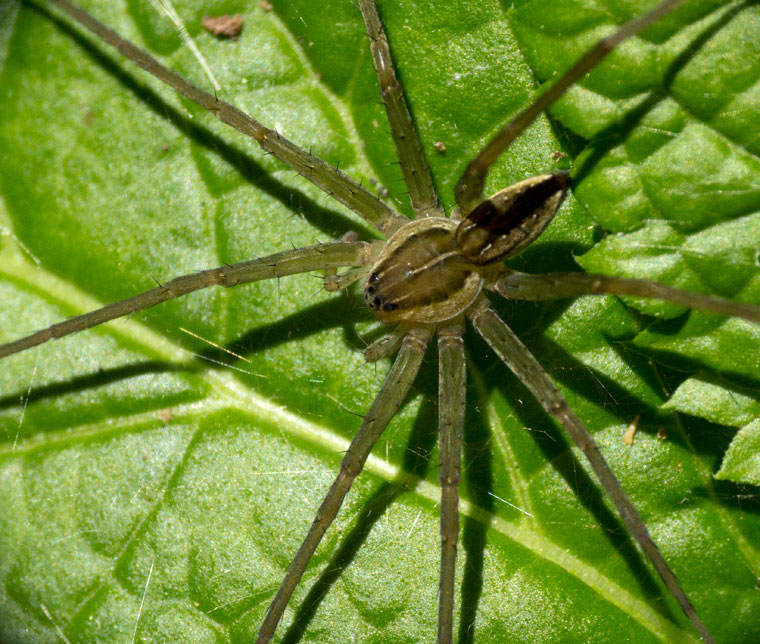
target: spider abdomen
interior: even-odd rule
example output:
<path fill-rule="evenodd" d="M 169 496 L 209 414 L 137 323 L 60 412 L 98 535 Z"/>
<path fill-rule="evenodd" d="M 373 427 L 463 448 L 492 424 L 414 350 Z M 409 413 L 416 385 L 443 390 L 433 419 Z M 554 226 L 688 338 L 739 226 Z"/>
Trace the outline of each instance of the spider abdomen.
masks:
<path fill-rule="evenodd" d="M 389 323 L 403 320 L 428 323 L 440 322 L 451 318 L 463 311 L 472 303 L 482 288 L 483 280 L 476 267 L 463 256 L 456 246 L 455 233 L 459 222 L 441 218 L 426 218 L 411 222 L 400 229 L 390 238 L 364 283 L 365 300 L 383 322 Z"/>

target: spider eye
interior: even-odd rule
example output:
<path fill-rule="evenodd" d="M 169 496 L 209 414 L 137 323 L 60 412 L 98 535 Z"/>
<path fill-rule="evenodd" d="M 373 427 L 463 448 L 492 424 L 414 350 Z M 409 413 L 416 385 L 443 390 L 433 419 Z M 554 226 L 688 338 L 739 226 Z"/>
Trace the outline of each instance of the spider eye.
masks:
<path fill-rule="evenodd" d="M 477 206 L 459 225 L 456 232 L 456 243 L 461 253 L 474 264 L 482 266 L 515 255 L 537 238 L 553 218 L 565 197 L 569 184 L 567 172 L 557 172 L 533 177 L 513 185 L 495 194 Z"/>

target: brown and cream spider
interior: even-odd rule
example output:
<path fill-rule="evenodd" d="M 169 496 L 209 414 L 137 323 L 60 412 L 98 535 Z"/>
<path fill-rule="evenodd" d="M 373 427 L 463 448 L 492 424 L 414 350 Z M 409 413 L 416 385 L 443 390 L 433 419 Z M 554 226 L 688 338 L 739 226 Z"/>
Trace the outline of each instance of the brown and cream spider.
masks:
<path fill-rule="evenodd" d="M 465 188 L 458 201 L 474 215 L 463 223 L 424 217 L 438 214 L 416 139 L 402 106 L 395 138 L 411 146 L 402 156 L 419 220 L 411 225 L 373 196 L 303 153 L 278 150 L 366 219 L 363 226 L 316 192 L 215 124 L 195 125 L 193 108 L 151 85 L 45 8 L 30 4 L 15 15 L 3 82 L 6 221 L 4 330 L 9 340 L 89 305 L 82 289 L 106 301 L 139 291 L 144 282 L 258 254 L 246 279 L 325 269 L 331 290 L 362 279 L 366 299 L 384 321 L 402 324 L 391 336 L 371 325 L 356 296 L 318 296 L 313 278 L 279 290 L 271 283 L 222 294 L 206 292 L 164 306 L 165 311 L 4 359 L 1 378 L 6 445 L 2 465 L 9 511 L 3 515 L 4 638 L 70 639 L 250 640 L 331 476 L 327 467 L 352 439 L 365 453 L 407 395 L 434 331 L 439 339 L 443 449 L 426 470 L 433 428 L 430 375 L 415 381 L 425 397 L 400 412 L 412 434 L 392 427 L 345 514 L 318 551 L 284 638 L 326 641 L 430 641 L 433 602 L 440 600 L 439 641 L 450 641 L 453 615 L 461 641 L 694 641 L 619 523 L 549 419 L 486 355 L 488 349 L 472 335 L 470 405 L 464 399 L 463 315 L 580 441 L 589 441 L 560 395 L 484 300 L 482 286 L 514 298 L 570 297 L 597 289 L 661 296 L 654 285 L 569 275 L 548 279 L 517 274 L 570 268 L 569 254 L 587 249 L 597 231 L 579 210 L 565 210 L 543 238 L 503 269 L 503 258 L 518 252 L 552 219 L 568 185 L 565 173 L 547 173 L 508 188 L 506 210 L 522 221 L 507 236 L 482 236 L 503 221 Z M 754 6 L 689 4 L 613 55 L 617 58 L 574 91 L 597 108 L 586 118 L 571 97 L 556 108 L 559 119 L 595 142 L 573 167 L 575 190 L 590 205 L 608 228 L 633 232 L 603 240 L 582 262 L 606 268 L 643 248 L 645 276 L 753 301 L 754 266 L 746 273 L 757 179 L 751 90 L 732 103 L 693 79 L 706 59 L 719 55 L 724 74 L 750 79 L 758 63 L 741 67 L 756 32 Z M 729 399 L 756 382 L 751 347 L 757 327 L 697 314 L 651 327 L 609 297 L 503 309 L 511 325 L 526 331 L 612 459 L 707 623 L 720 641 L 751 641 L 758 628 L 751 589 L 758 570 L 751 512 L 737 512 L 737 492 L 713 485 L 710 430 L 667 417 L 654 408 L 679 376 L 662 366 L 657 349 L 682 348 L 690 367 L 709 371 L 688 385 L 721 388 Z M 292 1 L 276 13 L 252 12 L 236 45 L 201 36 L 213 72 L 226 74 L 219 93 L 354 175 L 380 178 L 393 193 L 397 175 L 383 165 L 389 143 L 375 140 L 381 116 L 364 101 L 370 90 L 353 23 L 346 44 L 336 45 L 349 2 L 312 30 L 309 6 Z M 479 64 L 511 47 L 500 7 L 423 6 L 382 4 L 426 149 L 448 205 L 463 164 L 527 98 L 527 90 L 482 92 L 483 78 L 501 74 Z M 622 17 L 603 9 L 533 5 L 516 11 L 513 26 L 539 77 L 547 74 L 544 50 L 558 24 L 582 37 L 568 46 L 567 63 Z M 465 455 L 470 482 L 463 513 L 479 521 L 466 526 L 459 581 L 455 584 L 456 488 L 443 484 L 444 571 L 437 600 L 430 519 L 435 509 L 433 480 L 456 481 L 460 430 L 476 429 Z M 199 60 L 135 2 L 120 16 L 101 16 L 186 71 Z M 400 351 L 359 432 L 349 412 L 366 410 L 384 374 L 360 368 L 355 345 L 377 339 L 368 350 L 373 361 Z M 515 168 L 495 168 L 492 192 L 548 168 L 552 141 Z M 757 308 L 665 289 L 670 300 L 758 320 Z M 448 265 L 432 280 L 427 269 L 416 284 L 387 278 L 426 254 Z M 199 287 L 238 276 L 227 266 L 184 280 Z M 622 427 L 640 414 L 642 430 L 632 449 L 622 444 Z M 192 359 L 227 360 L 220 345 L 241 357 L 232 372 Z M 629 512 L 602 460 L 595 458 L 605 489 Z M 729 363 L 693 343 L 708 329 Z M 344 241 L 267 255 L 275 250 L 356 232 Z M 401 239 L 375 243 L 367 224 Z M 670 223 L 653 223 L 647 206 L 664 211 Z M 280 617 L 275 610 L 262 629 L 266 641 Z M 681 166 L 671 159 L 677 151 L 696 150 Z M 371 146 L 356 146 L 357 132 L 370 133 Z M 530 427 L 533 435 L 505 431 L 510 424 Z M 522 153 L 521 138 L 508 152 L 509 163 Z M 451 615 L 454 589 L 460 589 L 461 609 Z M 700 172 L 711 181 L 682 190 Z M 355 448 L 345 458 L 350 470 L 360 461 Z M 704 105 L 688 103 L 689 91 L 702 94 Z M 630 520 L 632 532 L 645 540 L 642 524 Z M 283 359 L 283 346 L 292 344 L 297 358 Z M 670 305 L 646 311 L 674 317 Z M 174 297 L 173 282 L 154 291 Z M 611 410 L 594 400 L 612 394 Z M 415 498 L 395 500 L 406 485 Z M 726 62 L 726 41 L 739 53 Z M 388 251 L 415 242 L 405 255 Z M 494 435 L 477 438 L 486 422 Z M 653 435 L 668 426 L 668 442 Z"/>

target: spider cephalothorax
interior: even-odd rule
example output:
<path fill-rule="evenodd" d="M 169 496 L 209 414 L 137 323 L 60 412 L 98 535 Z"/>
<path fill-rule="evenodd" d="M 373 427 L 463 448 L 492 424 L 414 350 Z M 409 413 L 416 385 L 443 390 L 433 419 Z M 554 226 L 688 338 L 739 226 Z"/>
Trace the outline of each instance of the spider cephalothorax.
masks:
<path fill-rule="evenodd" d="M 383 322 L 409 321 L 427 323 L 444 322 L 466 311 L 480 293 L 484 282 L 503 272 L 503 260 L 518 253 L 538 237 L 553 218 L 565 197 L 568 187 L 567 173 L 557 172 L 527 179 L 502 190 L 483 202 L 461 221 L 438 217 L 429 217 L 413 221 L 400 228 L 388 241 L 364 283 L 365 301 Z"/>

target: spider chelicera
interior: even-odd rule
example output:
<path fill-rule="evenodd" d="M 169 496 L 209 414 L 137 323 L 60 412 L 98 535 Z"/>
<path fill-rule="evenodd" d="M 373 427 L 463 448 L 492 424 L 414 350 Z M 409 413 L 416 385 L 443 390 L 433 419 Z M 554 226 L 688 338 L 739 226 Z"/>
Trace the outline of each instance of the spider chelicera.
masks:
<path fill-rule="evenodd" d="M 538 395 L 549 411 L 560 416 L 569 427 L 578 430 L 576 417 L 569 412 L 557 392 L 484 300 L 484 286 L 511 297 L 528 299 L 581 294 L 593 290 L 654 295 L 651 285 L 572 276 L 536 279 L 503 269 L 503 260 L 521 250 L 550 222 L 563 198 L 569 180 L 564 173 L 549 173 L 507 189 L 500 206 L 480 205 L 479 190 L 466 187 L 459 191 L 461 209 L 457 217 L 471 216 L 461 226 L 452 220 L 433 220 L 425 217 L 439 215 L 416 139 L 402 103 L 397 103 L 396 141 L 406 141 L 411 148 L 401 153 L 418 219 L 412 226 L 380 202 L 326 167 L 316 170 L 317 161 L 280 146 L 277 153 L 290 156 L 292 164 L 319 182 L 328 182 L 327 190 L 354 209 L 386 236 L 396 235 L 388 246 L 351 240 L 271 256 L 244 269 L 244 278 L 234 277 L 234 268 L 226 267 L 214 273 L 199 273 L 182 283 L 205 287 L 223 278 L 235 282 L 320 269 L 327 271 L 326 285 L 331 289 L 346 287 L 352 279 L 362 281 L 366 300 L 384 322 L 401 323 L 399 330 L 373 344 L 367 351 L 373 361 L 400 351 L 383 389 L 365 419 L 355 441 L 367 453 L 376 437 L 366 438 L 394 414 L 412 386 L 426 344 L 437 334 L 442 375 L 441 426 L 451 429 L 440 455 L 444 494 L 443 505 L 445 543 L 440 592 L 439 641 L 450 641 L 454 584 L 453 540 L 456 534 L 456 490 L 450 483 L 458 478 L 459 439 L 464 417 L 464 358 L 460 347 L 464 316 L 468 316 L 492 347 Z M 756 309 L 684 294 L 658 292 L 692 307 L 720 306 L 723 313 L 758 318 Z M 179 294 L 171 290 L 177 283 L 166 283 L 146 299 L 151 303 Z M 280 613 L 276 608 L 263 628 L 260 640 L 266 640 L 275 628 Z M 615 485 L 601 460 L 595 459 L 608 492 Z M 197 162 L 213 175 L 216 170 L 199 151 Z M 350 470 L 358 469 L 356 451 L 350 451 L 346 461 Z M 633 519 L 629 527 L 641 538 L 645 538 L 642 527 Z M 40 602 L 42 614 L 57 623 L 47 604 Z M 360 267 L 346 274 L 335 275 L 336 267 Z M 121 79 L 130 89 L 147 95 L 129 79 Z M 107 61 L 99 61 L 110 73 L 122 74 Z M 309 554 L 298 557 L 297 568 L 307 565 Z M 338 506 L 336 493 L 328 496 L 327 506 Z M 176 114 L 166 107 L 164 117 L 179 122 Z M 150 176 L 141 183 L 141 190 L 152 190 Z M 372 3 L 363 2 L 364 15 L 372 15 Z M 207 609 L 207 615 L 223 612 L 221 605 Z M 347 492 L 347 476 L 335 483 Z M 628 506 L 618 492 L 611 492 L 622 506 Z M 377 26 L 372 41 L 383 42 Z M 235 163 L 235 150 L 224 150 Z M 258 138 L 274 136 L 259 129 Z M 277 606 L 285 608 L 287 592 Z M 213 140 L 210 147 L 223 146 L 221 141 Z M 388 56 L 381 46 L 378 57 Z M 387 79 L 380 82 L 387 87 L 393 83 Z M 414 265 L 427 255 L 423 265 Z M 589 440 L 581 433 L 580 442 Z M 132 309 L 127 305 L 120 315 Z"/>

